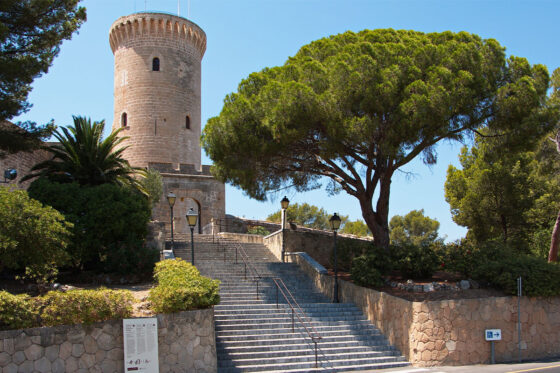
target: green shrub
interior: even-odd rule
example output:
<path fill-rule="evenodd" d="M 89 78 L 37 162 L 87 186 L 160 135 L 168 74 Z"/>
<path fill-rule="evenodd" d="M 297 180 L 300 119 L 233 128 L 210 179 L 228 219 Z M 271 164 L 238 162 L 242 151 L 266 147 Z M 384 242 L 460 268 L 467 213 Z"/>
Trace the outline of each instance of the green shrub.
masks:
<path fill-rule="evenodd" d="M 545 259 L 526 256 L 512 256 L 500 259 L 489 261 L 482 263 L 473 271 L 473 277 L 479 281 L 485 281 L 508 294 L 517 295 L 517 278 L 522 276 L 522 285 L 523 295 L 534 296 L 549 296 L 560 295 L 560 265 L 557 263 L 548 263 Z"/>
<path fill-rule="evenodd" d="M 200 275 L 199 271 L 192 265 L 180 259 L 166 260 L 156 263 L 154 274 L 155 279 L 159 283 L 156 287 L 150 290 L 149 299 L 153 311 L 159 313 L 169 313 L 193 309 L 206 308 L 219 303 L 219 281 L 210 279 Z"/>
<path fill-rule="evenodd" d="M 43 206 L 40 202 L 29 197 L 26 191 L 18 190 L 12 190 L 6 187 L 0 187 L 0 271 L 3 266 L 12 269 L 19 270 L 26 273 L 25 277 L 34 280 L 40 284 L 49 282 L 56 274 L 57 266 L 62 265 L 67 259 L 65 249 L 70 241 L 70 232 L 72 225 L 64 220 L 64 216 L 54 209 L 48 206 Z"/>
<path fill-rule="evenodd" d="M 400 272 L 402 276 L 414 279 L 427 278 L 431 277 L 441 262 L 432 245 L 425 243 L 420 245 L 416 245 L 409 243 L 405 243 L 399 246 L 391 246 L 390 250 L 394 269 Z"/>
<path fill-rule="evenodd" d="M 4 291 L 0 291 L 0 330 L 23 329 L 38 326 L 38 312 L 34 299 L 26 295 L 14 295 Z"/>
<path fill-rule="evenodd" d="M 120 318 L 129 318 L 132 314 L 132 306 L 134 302 L 134 298 L 131 292 L 126 290 L 119 290 L 99 289 L 97 290 L 72 290 L 65 292 L 51 291 L 39 299 L 42 306 L 41 315 L 42 324 L 48 326 L 68 324 L 90 324 L 94 322 Z"/>
<path fill-rule="evenodd" d="M 357 284 L 363 286 L 373 286 L 371 287 L 381 286 L 383 283 L 380 272 L 376 268 L 376 260 L 375 256 L 371 255 L 364 255 L 357 257 L 352 261 L 351 276 L 352 280 Z"/>
<path fill-rule="evenodd" d="M 62 213 L 66 219 L 74 224 L 72 231 L 73 239 L 67 250 L 74 268 L 82 270 L 93 270 L 99 272 L 141 273 L 145 270 L 145 266 L 140 266 L 138 260 L 146 260 L 138 255 L 147 232 L 147 226 L 151 213 L 147 198 L 132 188 L 113 184 L 106 184 L 95 186 L 81 186 L 76 183 L 59 184 L 40 177 L 30 185 L 29 194 L 40 201 L 51 206 Z"/>
<path fill-rule="evenodd" d="M 343 238 L 339 238 L 337 241 L 337 261 L 338 269 L 344 271 L 350 272 L 352 267 L 354 258 L 359 257 L 357 256 L 365 255 L 375 249 L 374 248 L 373 243 L 369 241 Z M 330 263 L 331 267 L 334 267 L 334 251 L 330 258 Z"/>
<path fill-rule="evenodd" d="M 247 232 L 248 234 L 252 234 L 266 236 L 270 234 L 270 232 L 265 228 L 261 226 L 252 226 L 248 228 Z"/>
<path fill-rule="evenodd" d="M 475 270 L 481 265 L 491 261 L 499 261 L 513 255 L 518 255 L 516 251 L 510 249 L 502 243 L 494 242 L 488 242 L 484 244 L 475 245 L 466 240 L 461 241 L 442 246 L 440 253 L 441 261 L 444 265 L 445 270 L 456 272 L 468 277 L 472 277 Z"/>

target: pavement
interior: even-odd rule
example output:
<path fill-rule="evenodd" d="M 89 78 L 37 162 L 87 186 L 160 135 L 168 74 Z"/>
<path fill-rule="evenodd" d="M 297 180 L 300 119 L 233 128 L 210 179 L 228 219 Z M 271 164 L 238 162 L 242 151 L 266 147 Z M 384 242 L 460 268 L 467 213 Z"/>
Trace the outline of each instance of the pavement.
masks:
<path fill-rule="evenodd" d="M 455 366 L 445 366 L 418 368 L 411 367 L 380 370 L 363 371 L 372 373 L 373 372 L 380 373 L 384 372 L 399 373 L 526 373 L 560 373 L 560 360 L 546 360 L 540 361 L 518 363 L 483 365 Z"/>

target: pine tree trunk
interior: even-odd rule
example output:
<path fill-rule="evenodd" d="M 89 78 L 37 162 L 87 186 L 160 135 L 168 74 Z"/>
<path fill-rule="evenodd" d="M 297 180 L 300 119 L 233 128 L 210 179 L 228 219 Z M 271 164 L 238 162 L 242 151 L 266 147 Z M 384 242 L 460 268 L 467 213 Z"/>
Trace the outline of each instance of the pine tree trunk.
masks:
<path fill-rule="evenodd" d="M 550 252 L 549 250 L 548 262 L 557 262 L 558 260 L 558 251 L 560 244 L 560 211 L 559 211 L 553 230 L 551 239 Z"/>
<path fill-rule="evenodd" d="M 380 195 L 379 195 L 376 207 L 376 211 L 374 211 L 372 204 L 373 196 L 362 195 L 359 200 L 362 211 L 362 215 L 369 229 L 372 232 L 375 246 L 382 248 L 388 251 L 390 242 L 389 235 L 388 217 L 389 209 L 389 199 L 391 178 L 391 174 L 387 174 L 380 182 Z"/>

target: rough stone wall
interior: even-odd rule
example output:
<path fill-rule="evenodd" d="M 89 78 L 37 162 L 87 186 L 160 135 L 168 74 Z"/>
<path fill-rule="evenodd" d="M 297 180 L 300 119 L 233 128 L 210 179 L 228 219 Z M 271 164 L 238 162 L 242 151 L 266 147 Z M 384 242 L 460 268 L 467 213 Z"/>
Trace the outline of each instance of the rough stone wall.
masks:
<path fill-rule="evenodd" d="M 111 47 L 115 57 L 114 74 L 114 116 L 113 129 L 121 128 L 122 113 L 127 113 L 127 125 L 120 135 L 130 137 L 123 143 L 130 146 L 123 154 L 133 166 L 147 167 L 149 162 L 173 163 L 177 168 L 180 163 L 191 164 L 200 169 L 201 159 L 200 147 L 201 123 L 201 62 L 206 46 L 206 37 L 204 31 L 195 24 L 183 18 L 171 15 L 154 13 L 137 13 L 120 18 L 113 23 L 109 36 Z M 152 62 L 154 58 L 159 58 L 159 71 L 152 71 Z M 186 116 L 190 117 L 190 128 L 186 128 Z"/>
<path fill-rule="evenodd" d="M 4 182 L 4 170 L 12 168 L 17 170 L 17 178 L 7 184 L 2 183 L 1 185 L 10 185 L 19 189 L 27 189 L 34 180 L 28 180 L 24 182 L 20 182 L 25 175 L 29 174 L 32 167 L 38 163 L 47 160 L 50 156 L 48 152 L 43 150 L 37 150 L 33 152 L 19 152 L 14 154 L 10 154 L 5 157 L 0 159 L 0 180 Z"/>
<path fill-rule="evenodd" d="M 476 299 L 412 302 L 370 289 L 361 287 L 346 281 L 339 281 L 339 296 L 342 302 L 353 302 L 362 310 L 369 320 L 377 326 L 388 339 L 390 343 L 399 349 L 411 363 L 417 366 L 457 365 L 490 363 L 490 342 L 485 342 L 484 329 L 502 329 L 502 340 L 495 343 L 495 362 L 515 361 L 518 357 L 517 310 L 517 297 L 496 297 Z M 521 341 L 522 359 L 534 359 L 560 356 L 560 297 L 544 298 L 521 297 Z M 298 256 L 290 256 L 313 280 L 319 290 L 331 297 L 335 278 L 320 274 Z"/>
<path fill-rule="evenodd" d="M 85 372 L 120 373 L 124 371 L 124 361 L 122 320 L 114 320 L 85 326 L 79 325 L 36 328 L 0 332 L 0 367 L 4 373 L 27 372 L 55 373 L 70 372 Z M 158 315 L 158 335 L 159 369 L 160 373 L 175 372 L 217 372 L 217 362 L 215 342 L 213 309 L 208 309 Z"/>

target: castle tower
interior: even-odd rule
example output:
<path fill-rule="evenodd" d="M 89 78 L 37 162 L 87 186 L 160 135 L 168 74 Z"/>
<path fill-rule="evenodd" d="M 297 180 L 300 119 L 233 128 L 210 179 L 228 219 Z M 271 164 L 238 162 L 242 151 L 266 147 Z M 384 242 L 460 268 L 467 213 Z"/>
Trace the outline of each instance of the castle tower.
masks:
<path fill-rule="evenodd" d="M 209 166 L 202 166 L 200 141 L 201 131 L 201 63 L 206 47 L 206 35 L 200 27 L 185 18 L 168 14 L 142 12 L 118 18 L 112 25 L 109 34 L 109 42 L 115 58 L 114 69 L 114 114 L 113 129 L 123 128 L 119 135 L 129 137 L 122 144 L 128 147 L 123 155 L 133 166 L 156 169 L 163 175 L 164 191 L 162 198 L 153 211 L 153 219 L 168 223 L 170 219 L 170 209 L 165 196 L 171 191 L 178 197 L 174 209 L 174 231 L 179 234 L 187 232 L 185 214 L 190 207 L 199 212 L 199 232 L 214 218 L 223 218 L 225 213 L 225 187 L 210 176 Z"/>
<path fill-rule="evenodd" d="M 206 35 L 200 27 L 184 18 L 167 14 L 149 13 L 136 13 L 119 19 L 112 24 L 109 37 L 111 48 L 115 56 L 114 73 L 114 114 L 113 129 L 124 127 L 122 134 L 130 138 L 125 145 L 130 145 L 125 155 L 134 166 L 147 167 L 150 162 L 163 163 L 171 163 L 177 168 L 180 163 L 191 164 L 200 169 L 201 101 L 201 63 L 206 47 Z"/>

